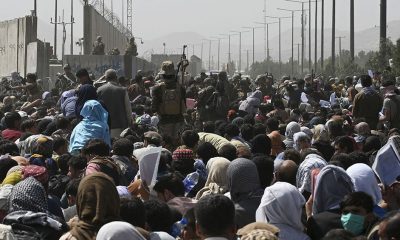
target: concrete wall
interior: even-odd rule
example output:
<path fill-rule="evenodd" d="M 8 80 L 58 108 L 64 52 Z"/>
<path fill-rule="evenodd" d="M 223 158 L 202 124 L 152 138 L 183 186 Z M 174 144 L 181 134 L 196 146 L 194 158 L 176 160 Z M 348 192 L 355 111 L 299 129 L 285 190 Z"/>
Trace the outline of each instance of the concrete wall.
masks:
<path fill-rule="evenodd" d="M 118 48 L 122 55 L 124 53 L 128 40 L 126 36 L 117 29 L 100 14 L 90 5 L 84 5 L 84 54 L 88 55 L 92 53 L 93 44 L 96 40 L 97 36 L 102 36 L 103 42 L 105 45 L 105 53 L 107 54 L 110 50 L 114 48 Z"/>
<path fill-rule="evenodd" d="M 26 62 L 27 60 L 26 68 L 26 72 L 29 73 L 36 73 L 38 77 L 38 79 L 42 79 L 48 77 L 49 77 L 49 65 L 50 51 L 48 51 L 50 48 L 50 44 L 37 40 L 39 41 L 29 43 L 27 47 L 27 51 Z"/>
<path fill-rule="evenodd" d="M 10 75 L 10 73 L 15 71 L 20 72 L 20 76 L 25 76 L 27 72 L 27 52 L 28 44 L 37 40 L 37 17 L 27 16 L 25 17 L 11 20 L 0 22 L 0 76 L 6 76 Z"/>
<path fill-rule="evenodd" d="M 95 55 L 66 55 L 63 62 L 66 64 L 67 62 L 71 67 L 72 71 L 75 72 L 81 68 L 86 68 L 89 72 L 94 74 L 96 78 L 98 78 L 103 75 L 106 70 L 111 68 L 116 70 L 119 76 L 124 76 L 130 78 L 136 74 L 138 70 L 149 71 L 155 71 L 155 66 L 145 60 L 136 57 L 119 55 L 121 56 L 111 56 L 107 55 L 103 56 Z"/>

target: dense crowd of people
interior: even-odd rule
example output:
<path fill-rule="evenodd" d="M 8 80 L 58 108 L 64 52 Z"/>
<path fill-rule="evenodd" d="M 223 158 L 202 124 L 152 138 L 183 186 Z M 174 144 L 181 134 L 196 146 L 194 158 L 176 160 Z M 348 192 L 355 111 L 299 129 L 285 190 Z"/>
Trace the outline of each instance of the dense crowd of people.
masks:
<path fill-rule="evenodd" d="M 35 74 L 27 74 L 24 85 L 10 87 L 8 93 L 0 97 L 1 130 L 0 151 L 0 239 L 75 239 L 79 240 L 162 239 L 207 239 L 211 240 L 256 239 L 281 240 L 334 239 L 400 239 L 400 97 L 395 80 L 378 74 L 349 77 L 343 79 L 315 77 L 307 74 L 303 79 L 276 78 L 266 73 L 253 80 L 239 74 L 231 77 L 222 71 L 214 75 L 203 74 L 182 80 L 172 62 L 165 61 L 156 76 L 139 73 L 131 80 L 118 76 L 115 70 L 109 68 L 100 80 L 94 81 L 86 69 L 79 69 L 74 77 L 69 66 L 65 66 L 66 75 L 74 81 L 74 88 L 44 92 L 39 87 Z"/>

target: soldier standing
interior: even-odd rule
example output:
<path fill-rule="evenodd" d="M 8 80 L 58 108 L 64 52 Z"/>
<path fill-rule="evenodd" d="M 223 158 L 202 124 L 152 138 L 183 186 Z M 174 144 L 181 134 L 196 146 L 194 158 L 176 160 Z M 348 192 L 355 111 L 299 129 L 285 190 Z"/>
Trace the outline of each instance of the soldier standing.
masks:
<path fill-rule="evenodd" d="M 100 36 L 98 36 L 96 40 L 96 42 L 94 42 L 93 47 L 92 55 L 105 55 L 105 45 L 102 41 L 102 37 Z"/>

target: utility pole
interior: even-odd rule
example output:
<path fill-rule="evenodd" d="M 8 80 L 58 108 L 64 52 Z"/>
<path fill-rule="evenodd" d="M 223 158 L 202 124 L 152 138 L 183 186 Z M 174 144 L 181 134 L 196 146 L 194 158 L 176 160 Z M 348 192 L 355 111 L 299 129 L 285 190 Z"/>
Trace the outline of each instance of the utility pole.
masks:
<path fill-rule="evenodd" d="M 166 55 L 166 44 L 164 41 L 163 46 L 163 54 Z"/>
<path fill-rule="evenodd" d="M 228 37 L 228 63 L 232 62 L 231 61 L 231 36 L 236 35 L 238 34 L 220 34 L 218 35 Z"/>
<path fill-rule="evenodd" d="M 252 31 L 252 64 L 256 63 L 255 62 L 255 29 L 259 28 L 257 27 L 242 27 L 246 29 L 251 29 Z"/>
<path fill-rule="evenodd" d="M 318 16 L 318 1 L 315 1 L 315 21 L 314 19 L 315 25 L 315 41 L 314 45 L 315 43 L 314 64 L 314 71 L 316 74 L 317 70 L 318 64 L 318 53 L 317 55 L 318 47 L 318 30 L 317 32 L 318 24 L 318 20 L 317 22 Z"/>
<path fill-rule="evenodd" d="M 63 31 L 63 35 L 62 50 L 62 60 L 64 59 L 65 51 L 66 34 L 66 26 L 75 23 L 73 22 L 65 22 L 64 19 L 64 11 L 63 9 L 62 17 L 62 21 L 60 20 L 59 22 L 55 22 L 51 21 L 51 24 L 56 24 L 54 25 L 60 24 L 62 27 Z"/>
<path fill-rule="evenodd" d="M 58 26 L 57 19 L 58 14 L 57 12 L 58 4 L 58 0 L 55 0 L 55 7 L 54 24 L 54 47 L 53 51 L 54 50 L 53 56 L 56 60 L 57 56 L 57 24 Z M 51 21 L 52 23 L 52 18 Z"/>
<path fill-rule="evenodd" d="M 304 32 L 305 27 L 304 24 L 305 19 L 304 14 L 304 3 L 306 2 L 294 0 L 284 0 L 290 2 L 294 2 L 301 3 L 301 13 L 302 11 L 301 18 L 301 37 L 302 43 L 301 60 L 301 74 L 305 73 L 304 72 L 304 37 L 305 39 Z"/>
<path fill-rule="evenodd" d="M 74 9 L 73 1 L 75 0 L 71 0 L 71 21 L 70 19 L 71 25 L 71 29 L 70 42 L 71 40 L 70 47 L 70 55 L 73 55 L 73 49 L 74 43 L 73 36 L 74 32 L 73 28 L 74 20 L 73 9 L 74 11 L 73 7 Z"/>
<path fill-rule="evenodd" d="M 279 61 L 280 75 L 282 75 L 282 68 L 281 51 L 281 19 L 284 18 L 292 18 L 290 17 L 280 17 L 268 16 L 266 17 L 278 19 L 279 29 Z"/>
<path fill-rule="evenodd" d="M 246 50 L 247 60 L 247 66 L 246 71 L 249 72 L 249 50 Z"/>
<path fill-rule="evenodd" d="M 201 43 L 201 58 L 200 56 L 202 63 L 202 69 L 203 67 L 203 61 L 204 63 L 203 56 L 203 40 Z"/>
<path fill-rule="evenodd" d="M 297 46 L 297 57 L 298 65 L 297 70 L 298 68 L 297 72 L 299 72 L 300 62 L 300 45 L 302 44 L 298 43 Z"/>
<path fill-rule="evenodd" d="M 291 74 L 293 77 L 294 73 L 294 12 L 297 11 L 302 11 L 300 10 L 294 10 L 288 9 L 278 8 L 278 10 L 287 11 L 291 12 L 292 27 L 291 36 L 292 45 L 291 52 Z"/>
<path fill-rule="evenodd" d="M 354 0 L 350 0 L 350 54 L 351 60 L 353 63 L 355 54 L 354 45 L 354 39 L 355 35 L 354 24 Z"/>
<path fill-rule="evenodd" d="M 323 71 L 324 67 L 324 0 L 321 0 L 321 72 Z"/>
<path fill-rule="evenodd" d="M 208 63 L 209 68 L 209 72 L 211 72 L 211 51 L 212 47 L 211 46 L 212 42 L 213 41 L 209 40 L 209 65 Z"/>
<path fill-rule="evenodd" d="M 342 64 L 342 39 L 346 37 L 344 36 L 339 36 L 335 38 L 339 39 L 339 65 L 341 68 Z"/>
<path fill-rule="evenodd" d="M 382 54 L 385 58 L 386 54 L 386 48 L 387 30 L 387 0 L 380 0 L 380 49 L 382 52 Z"/>
<path fill-rule="evenodd" d="M 263 18 L 264 30 L 264 52 L 265 58 L 268 61 L 269 56 L 268 51 L 268 26 L 266 20 L 267 13 L 266 10 L 266 1 L 268 0 L 264 0 L 264 8 L 263 12 L 264 14 Z"/>
<path fill-rule="evenodd" d="M 241 57 L 242 51 L 241 53 L 242 41 L 242 33 L 249 32 L 247 31 L 232 31 L 230 32 L 238 33 L 239 35 L 239 59 L 238 70 L 240 74 L 241 70 L 241 65 L 242 61 Z"/>
<path fill-rule="evenodd" d="M 335 74 L 335 41 L 335 20 L 336 4 L 336 0 L 332 0 L 332 54 L 332 62 L 333 72 L 335 76 Z"/>
<path fill-rule="evenodd" d="M 312 57 L 311 50 L 311 45 L 312 47 L 311 38 L 311 10 L 312 12 L 311 7 L 311 0 L 308 1 L 309 5 L 309 50 L 308 48 L 309 52 L 309 72 L 313 71 L 312 70 L 312 60 L 311 55 Z"/>

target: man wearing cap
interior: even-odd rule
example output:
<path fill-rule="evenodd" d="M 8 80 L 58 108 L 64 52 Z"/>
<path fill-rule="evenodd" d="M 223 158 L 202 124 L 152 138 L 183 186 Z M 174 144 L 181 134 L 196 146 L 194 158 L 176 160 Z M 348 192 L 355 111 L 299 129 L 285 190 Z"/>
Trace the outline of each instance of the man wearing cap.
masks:
<path fill-rule="evenodd" d="M 178 134 L 180 131 L 184 123 L 184 119 L 183 114 L 186 110 L 186 92 L 184 88 L 178 83 L 176 75 L 176 71 L 174 68 L 174 64 L 170 61 L 166 61 L 162 63 L 160 74 L 162 82 L 158 85 L 153 88 L 152 97 L 152 110 L 159 115 L 160 121 L 158 125 L 160 133 L 165 135 L 171 138 L 172 142 L 179 144 L 179 138 Z"/>
<path fill-rule="evenodd" d="M 111 121 L 111 125 L 110 129 L 111 137 L 115 137 L 119 136 L 122 131 L 127 128 L 130 127 L 132 118 L 132 111 L 127 89 L 118 85 L 118 79 L 116 71 L 112 69 L 110 69 L 105 72 L 105 76 L 107 83 L 98 88 L 97 92 L 98 96 L 98 99 L 102 101 L 105 105 L 109 113 Z"/>
<path fill-rule="evenodd" d="M 93 48 L 92 55 L 105 55 L 105 45 L 102 41 L 102 37 L 101 36 L 97 36 L 96 42 L 93 43 Z"/>

